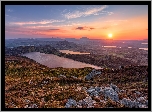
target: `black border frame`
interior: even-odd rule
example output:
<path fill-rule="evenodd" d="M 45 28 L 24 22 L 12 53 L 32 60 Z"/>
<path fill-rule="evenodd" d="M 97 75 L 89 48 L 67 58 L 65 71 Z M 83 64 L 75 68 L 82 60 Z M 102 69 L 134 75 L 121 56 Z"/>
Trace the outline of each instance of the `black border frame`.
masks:
<path fill-rule="evenodd" d="M 1 98 L 1 110 L 4 111 L 151 111 L 151 62 L 150 64 L 151 60 L 151 1 L 1 1 L 1 24 L 2 22 L 1 29 L 1 36 L 2 42 L 1 40 L 2 55 L 1 59 L 2 61 L 1 84 L 2 91 Z M 148 5 L 148 69 L 149 67 L 148 71 L 150 75 L 149 74 L 148 89 L 148 99 L 149 99 L 148 103 L 149 107 L 144 109 L 145 108 L 136 108 L 138 109 L 130 108 L 103 108 L 99 109 L 95 108 L 85 108 L 87 109 L 81 108 L 83 109 L 79 108 L 73 109 L 74 108 L 69 109 L 63 108 L 42 108 L 33 108 L 35 109 L 27 108 L 12 108 L 14 109 L 9 108 L 5 108 L 5 71 L 5 66 L 4 68 L 5 62 L 5 25 L 5 5 Z"/>

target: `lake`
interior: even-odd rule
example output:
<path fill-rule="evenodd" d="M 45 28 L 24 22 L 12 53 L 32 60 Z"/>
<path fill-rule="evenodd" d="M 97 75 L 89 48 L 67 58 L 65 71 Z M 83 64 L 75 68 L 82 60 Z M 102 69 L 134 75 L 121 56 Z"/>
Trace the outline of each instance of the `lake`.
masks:
<path fill-rule="evenodd" d="M 143 44 L 149 44 L 147 43 L 140 43 Z"/>
<path fill-rule="evenodd" d="M 59 50 L 60 52 L 68 54 L 89 54 L 91 53 L 86 53 L 76 52 L 68 50 Z"/>
<path fill-rule="evenodd" d="M 148 48 L 140 48 L 138 49 L 148 50 Z"/>
<path fill-rule="evenodd" d="M 91 67 L 97 69 L 103 69 L 100 67 L 89 64 L 84 63 L 76 61 L 75 61 L 71 59 L 66 58 L 57 56 L 58 55 L 48 54 L 37 52 L 30 52 L 32 53 L 27 53 L 22 55 L 25 56 L 36 61 L 37 62 L 50 68 L 62 67 L 65 68 L 78 68 Z"/>
<path fill-rule="evenodd" d="M 102 46 L 105 47 L 116 48 L 116 46 Z"/>

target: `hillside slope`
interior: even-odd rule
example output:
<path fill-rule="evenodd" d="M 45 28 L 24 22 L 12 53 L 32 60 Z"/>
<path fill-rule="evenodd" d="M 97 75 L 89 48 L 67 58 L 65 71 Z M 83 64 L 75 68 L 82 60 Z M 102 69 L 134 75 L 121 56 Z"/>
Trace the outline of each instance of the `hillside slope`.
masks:
<path fill-rule="evenodd" d="M 91 106 L 88 104 L 84 104 L 80 106 L 73 105 L 72 107 L 77 108 L 111 108 L 109 107 L 118 108 L 128 108 L 128 106 L 121 102 L 125 99 L 124 98 L 132 100 L 137 100 L 141 97 L 143 97 L 145 102 L 148 103 L 148 82 L 144 79 L 146 79 L 147 70 L 147 66 L 129 66 L 122 69 L 105 69 L 101 70 L 101 74 L 94 77 L 92 81 L 84 81 L 85 76 L 89 74 L 94 68 L 82 68 L 78 69 L 74 68 L 68 69 L 62 68 L 60 67 L 51 69 L 25 57 L 17 56 L 5 56 L 5 104 L 6 108 L 64 108 L 69 106 L 68 101 L 72 99 L 77 102 L 81 102 L 84 98 L 87 103 L 87 98 L 91 98 L 88 102 L 92 101 Z M 92 88 L 97 87 L 104 88 L 103 90 L 110 86 L 111 83 L 117 86 L 120 90 L 117 94 L 119 98 L 119 101 L 113 101 L 112 98 L 105 99 L 104 95 L 102 93 L 95 95 L 92 96 L 88 91 Z"/>

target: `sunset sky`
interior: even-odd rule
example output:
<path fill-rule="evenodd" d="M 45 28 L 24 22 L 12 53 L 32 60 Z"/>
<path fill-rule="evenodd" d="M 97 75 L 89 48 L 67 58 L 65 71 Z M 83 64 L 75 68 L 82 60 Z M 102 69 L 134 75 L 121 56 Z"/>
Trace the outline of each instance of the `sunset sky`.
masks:
<path fill-rule="evenodd" d="M 5 5 L 5 38 L 50 38 L 54 37 L 65 38 L 76 38 L 87 37 L 91 39 L 106 39 L 110 38 L 115 39 L 129 40 L 144 39 L 148 39 L 148 5 Z"/>

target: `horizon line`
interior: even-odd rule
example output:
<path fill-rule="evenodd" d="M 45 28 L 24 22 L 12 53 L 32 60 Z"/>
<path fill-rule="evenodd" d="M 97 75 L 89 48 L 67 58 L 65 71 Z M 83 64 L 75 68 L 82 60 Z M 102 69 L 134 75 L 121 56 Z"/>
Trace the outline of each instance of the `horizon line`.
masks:
<path fill-rule="evenodd" d="M 5 38 L 5 40 L 14 39 L 64 39 L 62 40 L 69 39 L 74 39 L 78 40 L 83 39 L 83 37 L 79 38 L 68 38 L 54 37 L 49 38 L 51 37 L 46 38 L 48 37 L 42 38 L 44 37 L 36 38 L 38 37 L 34 38 L 26 37 L 28 38 Z M 103 38 L 105 39 L 101 38 L 93 38 L 95 39 L 86 37 L 86 41 L 87 39 L 90 40 L 137 40 L 135 41 L 142 40 L 147 40 L 148 42 L 148 39 L 107 39 Z"/>

